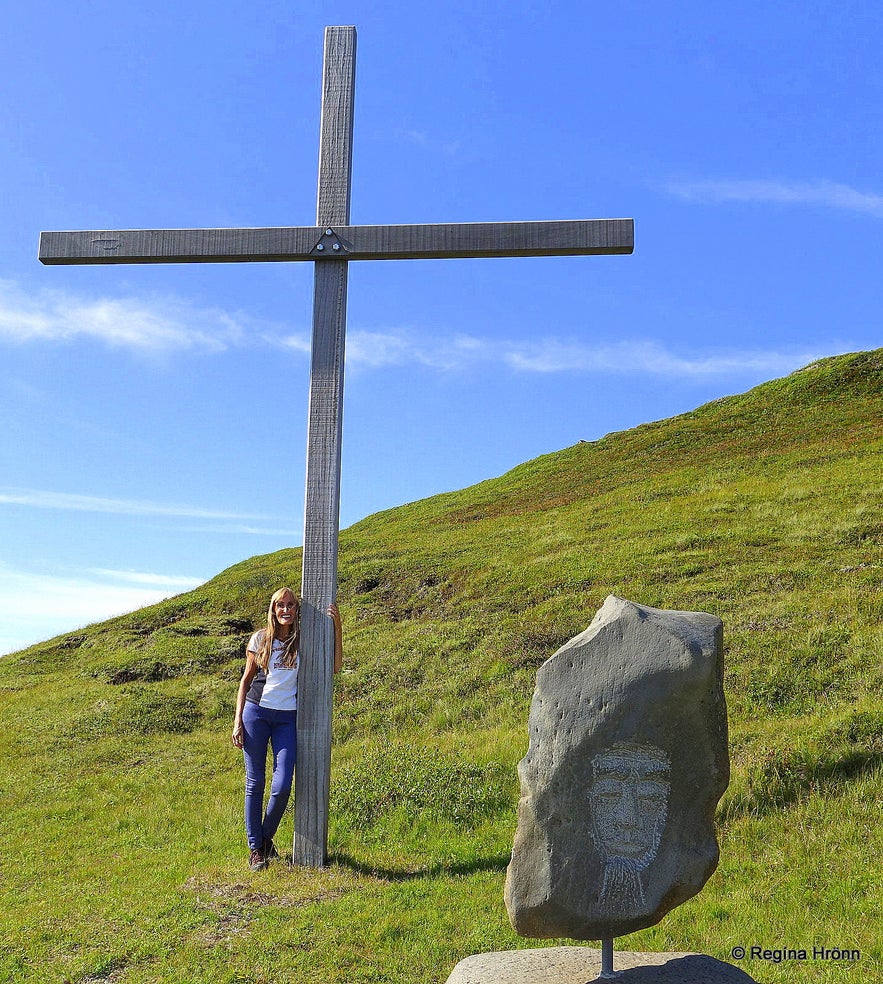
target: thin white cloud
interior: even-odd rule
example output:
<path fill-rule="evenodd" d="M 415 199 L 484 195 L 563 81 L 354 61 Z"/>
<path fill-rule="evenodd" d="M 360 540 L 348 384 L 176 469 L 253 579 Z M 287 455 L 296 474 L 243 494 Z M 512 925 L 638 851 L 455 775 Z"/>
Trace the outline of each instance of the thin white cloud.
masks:
<path fill-rule="evenodd" d="M 152 587 L 157 589 L 182 591 L 194 588 L 201 584 L 203 579 L 183 576 L 176 576 L 128 570 L 121 570 L 102 568 L 88 568 L 85 574 L 107 580 Z"/>
<path fill-rule="evenodd" d="M 301 355 L 305 355 L 309 357 L 311 353 L 311 340 L 309 334 L 305 333 L 300 333 L 281 336 L 275 336 L 267 334 L 262 335 L 263 341 L 271 345 L 278 346 Z"/>
<path fill-rule="evenodd" d="M 426 131 L 413 128 L 401 128 L 395 132 L 395 136 L 398 141 L 412 145 L 433 154 L 440 154 L 446 157 L 453 158 L 457 157 L 461 149 L 461 141 L 453 139 L 447 140 L 433 136 Z"/>
<path fill-rule="evenodd" d="M 627 341 L 607 345 L 549 337 L 527 342 L 508 339 L 483 339 L 462 334 L 451 337 L 439 337 L 407 330 L 392 330 L 385 332 L 354 331 L 347 339 L 347 367 L 355 370 L 421 366 L 447 371 L 462 371 L 484 366 L 505 366 L 518 373 L 602 373 L 634 376 L 640 374 L 673 378 L 692 378 L 751 373 L 773 375 L 786 374 L 829 353 L 819 350 L 730 350 L 683 355 L 671 350 L 657 342 L 647 340 Z"/>
<path fill-rule="evenodd" d="M 613 345 L 598 345 L 549 337 L 526 342 L 461 334 L 441 335 L 394 327 L 385 331 L 348 330 L 346 342 L 347 369 L 371 371 L 414 365 L 451 373 L 483 366 L 506 366 L 512 371 L 539 373 L 568 372 L 645 373 L 670 377 L 723 375 L 742 372 L 784 373 L 827 353 L 807 352 L 753 351 L 680 355 L 653 341 L 626 341 Z M 117 300 L 84 301 L 46 291 L 33 301 L 8 282 L 0 281 L 0 337 L 20 341 L 47 339 L 62 341 L 83 335 L 152 352 L 194 346 L 217 351 L 247 342 L 276 346 L 302 357 L 310 357 L 309 333 L 285 333 L 277 326 L 245 331 L 243 318 L 217 310 L 198 311 L 181 301 Z M 235 520 L 265 518 L 209 510 L 0 488 L 0 502 L 14 502 L 51 508 Z M 761 182 L 696 182 L 674 186 L 669 189 L 681 196 L 722 200 L 741 196 L 741 200 L 800 201 L 797 189 Z M 883 198 L 864 195 L 864 211 L 879 206 L 883 215 Z M 838 200 L 859 207 L 842 186 L 831 186 L 842 190 Z M 802 200 L 812 198 L 807 191 Z"/>
<path fill-rule="evenodd" d="M 769 180 L 686 180 L 669 182 L 665 187 L 667 192 L 688 201 L 705 202 L 720 202 L 733 201 L 751 203 L 772 203 L 776 204 L 820 206 L 863 213 L 883 218 L 883 195 L 871 192 L 860 191 L 844 184 L 829 181 L 809 182 L 788 182 Z"/>
<path fill-rule="evenodd" d="M 417 364 L 437 369 L 452 370 L 463 368 L 485 358 L 490 350 L 488 343 L 480 339 L 460 334 L 445 338 L 433 337 L 406 330 L 392 330 L 385 332 L 355 330 L 347 336 L 346 347 L 347 367 L 373 369 Z"/>
<path fill-rule="evenodd" d="M 366 370 L 415 365 L 446 370 L 461 369 L 481 359 L 488 350 L 488 342 L 469 336 L 459 334 L 449 338 L 432 336 L 407 329 L 392 329 L 385 331 L 372 331 L 353 329 L 347 331 L 345 345 L 346 364 L 348 369 Z M 266 342 L 309 357 L 311 340 L 305 335 L 295 334 L 280 337 L 264 336 Z"/>
<path fill-rule="evenodd" d="M 282 538 L 299 544 L 302 537 L 302 531 L 292 529 L 260 527 L 239 523 L 230 524 L 188 525 L 174 527 L 178 533 L 206 533 L 232 535 L 269 536 Z"/>
<path fill-rule="evenodd" d="M 771 350 L 734 351 L 686 356 L 672 352 L 656 342 L 624 342 L 613 345 L 596 346 L 580 343 L 547 340 L 513 347 L 503 353 L 503 360 L 514 369 L 527 372 L 549 373 L 566 372 L 598 372 L 626 375 L 653 375 L 672 378 L 693 378 L 748 373 L 775 375 L 786 374 L 821 357 L 824 353 L 809 350 L 784 352 Z"/>
<path fill-rule="evenodd" d="M 93 569 L 64 576 L 44 574 L 0 565 L 0 654 L 5 654 L 69 631 L 150 605 L 202 583 L 199 579 L 181 576 Z"/>
<path fill-rule="evenodd" d="M 9 280 L 0 280 L 0 339 L 18 343 L 39 341 L 68 342 L 83 338 L 101 341 L 113 347 L 125 347 L 149 354 L 186 349 L 221 351 L 242 343 L 247 327 L 247 320 L 242 314 L 233 314 L 214 308 L 199 308 L 177 298 L 83 298 L 59 291 L 45 289 L 30 294 Z"/>
<path fill-rule="evenodd" d="M 180 505 L 170 505 L 140 500 L 118 499 L 5 486 L 0 486 L 0 504 L 19 505 L 37 508 L 112 514 L 192 518 L 211 520 L 232 520 L 237 521 L 269 518 L 258 514 L 246 514 L 220 510 Z"/>

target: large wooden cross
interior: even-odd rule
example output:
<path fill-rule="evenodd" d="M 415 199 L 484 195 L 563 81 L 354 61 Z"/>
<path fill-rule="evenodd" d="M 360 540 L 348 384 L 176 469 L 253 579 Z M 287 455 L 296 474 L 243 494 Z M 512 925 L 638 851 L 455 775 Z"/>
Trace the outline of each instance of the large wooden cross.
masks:
<path fill-rule="evenodd" d="M 325 32 L 317 217 L 315 226 L 275 228 L 42 232 L 39 256 L 43 264 L 84 264 L 313 261 L 315 274 L 307 450 L 302 585 L 302 623 L 293 858 L 298 865 L 321 868 L 326 862 L 330 772 L 333 632 L 325 609 L 336 596 L 345 321 L 348 260 L 621 254 L 633 252 L 633 220 L 623 219 L 534 222 L 350 226 L 350 200 L 356 35 L 354 26 L 331 26 Z"/>

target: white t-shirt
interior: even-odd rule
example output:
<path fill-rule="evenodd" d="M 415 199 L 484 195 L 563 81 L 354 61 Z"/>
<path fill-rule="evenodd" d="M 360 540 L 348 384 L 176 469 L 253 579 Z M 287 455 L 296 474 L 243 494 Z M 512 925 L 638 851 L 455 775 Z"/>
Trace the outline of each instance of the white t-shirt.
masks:
<path fill-rule="evenodd" d="M 292 667 L 283 666 L 280 662 L 286 643 L 274 638 L 272 650 L 263 687 L 260 686 L 260 678 L 263 674 L 259 671 L 250 689 L 248 697 L 263 707 L 279 710 L 297 710 L 297 682 L 299 662 L 299 653 L 296 657 Z M 265 630 L 260 630 L 252 635 L 246 650 L 256 654 L 260 649 L 261 641 Z"/>

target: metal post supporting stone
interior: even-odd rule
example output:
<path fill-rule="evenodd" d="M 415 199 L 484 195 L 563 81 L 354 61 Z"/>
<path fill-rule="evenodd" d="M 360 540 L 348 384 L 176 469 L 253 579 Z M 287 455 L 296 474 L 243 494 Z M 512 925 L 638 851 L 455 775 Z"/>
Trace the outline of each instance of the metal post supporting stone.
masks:
<path fill-rule="evenodd" d="M 601 968 L 600 979 L 613 979 L 615 975 L 613 967 L 613 954 L 614 942 L 613 938 L 604 938 L 601 942 Z"/>

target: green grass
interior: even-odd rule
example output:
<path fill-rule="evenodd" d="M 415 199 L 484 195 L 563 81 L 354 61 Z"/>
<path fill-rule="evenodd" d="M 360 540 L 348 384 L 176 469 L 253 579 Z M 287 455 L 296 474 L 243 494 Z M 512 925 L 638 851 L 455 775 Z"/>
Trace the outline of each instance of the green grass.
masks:
<path fill-rule="evenodd" d="M 527 715 L 536 669 L 562 643 L 585 628 L 608 593 L 658 607 L 709 611 L 723 618 L 733 777 L 718 814 L 722 864 L 702 892 L 652 928 L 617 941 L 618 948 L 702 951 L 726 960 L 733 946 L 860 949 L 860 962 L 742 963 L 760 982 L 875 982 L 883 979 L 880 865 L 883 792 L 883 350 L 832 359 L 696 411 L 544 456 L 487 483 L 371 516 L 341 534 L 339 598 L 344 617 L 346 664 L 336 684 L 329 867 L 321 872 L 293 870 L 283 861 L 258 874 L 247 871 L 242 823 L 242 762 L 229 741 L 233 702 L 248 634 L 261 622 L 272 589 L 297 580 L 298 551 L 247 559 L 186 596 L 55 639 L 0 660 L 0 817 L 0 980 L 15 982 L 443 982 L 456 961 L 473 952 L 546 944 L 514 936 L 506 917 L 501 892 L 515 827 L 516 765 L 527 747 Z M 290 854 L 290 816 L 277 841 Z"/>

